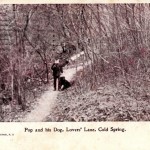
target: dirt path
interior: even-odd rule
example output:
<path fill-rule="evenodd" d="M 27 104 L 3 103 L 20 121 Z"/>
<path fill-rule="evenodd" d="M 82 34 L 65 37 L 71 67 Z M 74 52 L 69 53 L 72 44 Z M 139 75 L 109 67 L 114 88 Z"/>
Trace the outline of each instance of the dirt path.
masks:
<path fill-rule="evenodd" d="M 50 87 L 49 90 L 44 93 L 43 94 L 37 101 L 37 102 L 34 107 L 32 111 L 27 114 L 23 119 L 20 120 L 23 122 L 37 122 L 44 121 L 44 120 L 49 114 L 51 110 L 55 103 L 55 101 L 59 92 L 60 91 L 53 91 L 53 87 Z M 81 65 L 75 68 L 72 68 L 64 70 L 64 73 L 61 75 L 66 77 L 65 78 L 69 81 L 71 80 L 76 73 L 76 71 L 78 71 L 82 69 L 83 68 Z"/>

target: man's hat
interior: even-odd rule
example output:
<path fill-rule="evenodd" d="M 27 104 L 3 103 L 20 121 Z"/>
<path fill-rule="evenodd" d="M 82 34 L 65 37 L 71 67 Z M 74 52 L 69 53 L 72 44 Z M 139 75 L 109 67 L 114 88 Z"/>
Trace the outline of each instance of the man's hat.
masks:
<path fill-rule="evenodd" d="M 54 61 L 56 62 L 54 63 L 59 63 L 59 59 L 58 59 Z"/>

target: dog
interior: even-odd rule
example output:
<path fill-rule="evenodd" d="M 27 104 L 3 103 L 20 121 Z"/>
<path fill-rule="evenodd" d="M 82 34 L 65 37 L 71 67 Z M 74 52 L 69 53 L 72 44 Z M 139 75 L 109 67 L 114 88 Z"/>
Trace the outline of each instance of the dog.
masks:
<path fill-rule="evenodd" d="M 70 87 L 71 87 L 71 83 L 70 82 L 66 80 L 64 76 L 62 76 L 61 78 L 60 76 L 59 83 L 59 87 L 61 88 L 58 88 L 62 91 Z"/>

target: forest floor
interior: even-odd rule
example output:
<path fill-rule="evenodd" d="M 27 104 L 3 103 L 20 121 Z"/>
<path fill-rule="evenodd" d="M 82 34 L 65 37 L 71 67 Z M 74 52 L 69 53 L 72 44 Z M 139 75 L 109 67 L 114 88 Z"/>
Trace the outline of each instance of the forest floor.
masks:
<path fill-rule="evenodd" d="M 77 94 L 74 89 L 74 87 L 60 93 L 59 94 L 55 102 L 56 105 L 52 108 L 51 112 L 45 121 L 60 122 L 74 121 L 77 122 L 98 121 L 149 121 L 150 119 L 150 107 L 149 103 L 150 101 L 150 97 L 146 96 L 146 97 L 140 95 L 136 99 L 133 94 L 129 92 L 120 83 L 119 81 L 117 87 L 112 84 L 106 84 L 101 86 L 95 91 L 96 90 L 82 91 L 83 92 Z"/>

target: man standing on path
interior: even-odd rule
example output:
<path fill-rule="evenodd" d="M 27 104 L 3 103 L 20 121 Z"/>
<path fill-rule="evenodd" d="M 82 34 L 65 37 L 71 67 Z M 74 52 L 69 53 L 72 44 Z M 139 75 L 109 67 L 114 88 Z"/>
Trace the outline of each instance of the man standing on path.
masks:
<path fill-rule="evenodd" d="M 54 84 L 54 91 L 56 91 L 56 89 L 60 90 L 59 81 L 61 73 L 63 73 L 63 71 L 62 67 L 59 62 L 59 60 L 56 60 L 54 64 L 53 62 L 53 66 L 52 64 L 51 68 L 53 72 Z"/>

